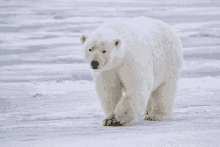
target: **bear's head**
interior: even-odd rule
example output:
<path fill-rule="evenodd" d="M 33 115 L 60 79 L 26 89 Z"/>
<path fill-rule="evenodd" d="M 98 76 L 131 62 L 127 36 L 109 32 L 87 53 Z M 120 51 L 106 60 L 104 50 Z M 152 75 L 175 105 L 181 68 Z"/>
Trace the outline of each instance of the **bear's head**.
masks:
<path fill-rule="evenodd" d="M 93 35 L 88 37 L 87 37 L 84 35 L 82 35 L 80 39 L 82 44 L 83 51 L 84 57 L 89 64 L 91 68 L 95 71 L 103 71 L 117 67 L 117 63 L 119 63 L 121 58 L 120 55 L 122 54 L 121 51 L 120 46 L 121 48 L 121 40 L 119 39 L 104 39 Z"/>

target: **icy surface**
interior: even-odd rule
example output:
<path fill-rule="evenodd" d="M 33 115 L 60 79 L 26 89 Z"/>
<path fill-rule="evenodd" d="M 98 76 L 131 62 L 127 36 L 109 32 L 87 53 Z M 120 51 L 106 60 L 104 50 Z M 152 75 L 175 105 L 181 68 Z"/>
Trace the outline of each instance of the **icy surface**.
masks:
<path fill-rule="evenodd" d="M 92 2 L 87 0 L 78 1 L 74 0 L 46 0 L 42 1 L 24 0 L 2 0 L 0 4 L 0 125 L 0 147 L 8 147 L 17 146 L 21 147 L 28 146 L 108 146 L 160 146 L 205 146 L 214 147 L 219 146 L 220 126 L 220 21 L 220 2 L 216 0 L 186 0 L 182 1 L 172 0 L 159 0 L 153 1 L 135 0 L 129 0 L 117 2 L 101 1 Z M 88 34 L 92 31 L 102 22 L 111 17 L 133 17 L 142 15 L 158 19 L 170 24 L 171 28 L 180 36 L 183 45 L 184 63 L 175 100 L 173 117 L 172 121 L 150 122 L 145 121 L 141 124 L 134 124 L 134 126 L 118 127 L 102 127 L 99 122 L 105 117 L 93 85 L 92 77 L 89 67 L 85 62 L 82 56 L 79 38 L 81 34 Z"/>

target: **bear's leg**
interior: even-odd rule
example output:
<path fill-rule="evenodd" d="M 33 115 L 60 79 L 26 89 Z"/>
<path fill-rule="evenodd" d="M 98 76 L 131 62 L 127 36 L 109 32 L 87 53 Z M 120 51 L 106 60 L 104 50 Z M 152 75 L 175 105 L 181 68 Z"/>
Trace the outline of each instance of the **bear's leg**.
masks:
<path fill-rule="evenodd" d="M 94 79 L 95 86 L 97 93 L 99 97 L 106 116 L 104 120 L 103 121 L 102 125 L 105 126 L 108 124 L 107 119 L 112 118 L 112 119 L 114 118 L 113 116 L 114 110 L 116 106 L 122 95 L 121 82 L 117 74 L 112 70 L 113 71 L 109 70 L 101 73 L 100 74 L 93 77 Z M 111 121 L 110 122 L 111 124 Z"/>
<path fill-rule="evenodd" d="M 177 80 L 170 78 L 168 78 L 164 83 L 159 86 L 156 90 L 152 92 L 151 97 L 152 97 L 151 102 L 152 107 L 153 109 L 149 111 L 148 110 L 148 115 L 144 118 L 145 120 L 154 121 L 170 120 L 172 117 L 172 108 L 175 95 L 175 93 L 177 85 Z"/>
<path fill-rule="evenodd" d="M 123 125 L 127 124 L 131 122 L 139 115 L 143 115 L 142 113 L 144 112 L 146 108 L 145 101 L 145 96 L 148 95 L 149 98 L 150 93 L 147 89 L 147 94 L 146 93 L 144 97 L 144 94 L 141 92 L 137 92 L 130 90 L 132 91 L 127 91 L 123 97 L 121 98 L 116 107 L 114 111 L 114 119 L 116 119 L 122 125 Z"/>
<path fill-rule="evenodd" d="M 153 91 L 150 96 L 148 100 L 146 110 L 144 116 L 150 114 L 153 108 L 153 106 L 154 100 L 153 102 L 153 97 L 152 93 L 156 91 Z"/>
<path fill-rule="evenodd" d="M 111 118 L 112 119 L 107 119 L 107 122 L 115 122 L 113 121 L 119 122 L 120 125 L 125 125 L 130 123 L 131 122 L 140 115 L 143 115 L 143 113 L 146 109 L 146 105 L 147 105 L 146 101 L 150 96 L 153 86 L 153 79 L 152 75 L 149 71 L 145 71 L 146 68 L 137 67 L 137 66 L 131 68 L 129 64 L 125 64 L 119 69 L 118 73 L 123 84 L 125 90 L 125 94 L 122 97 L 117 104 L 115 108 L 114 113 Z M 119 124 L 114 123 L 115 126 Z M 141 76 L 144 75 L 144 77 Z"/>

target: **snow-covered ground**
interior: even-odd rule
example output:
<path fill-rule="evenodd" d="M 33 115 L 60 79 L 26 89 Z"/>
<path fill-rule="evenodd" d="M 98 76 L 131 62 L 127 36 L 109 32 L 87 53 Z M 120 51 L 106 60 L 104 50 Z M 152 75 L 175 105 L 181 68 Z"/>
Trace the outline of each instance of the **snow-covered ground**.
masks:
<path fill-rule="evenodd" d="M 42 1 L 24 0 L 19 1 L 14 0 L 6 1 L 0 2 L 0 147 L 25 146 L 115 146 L 123 145 L 132 146 L 209 146 L 215 147 L 220 145 L 220 19 L 220 2 L 216 0 L 191 0 L 179 1 L 175 0 L 139 1 L 101 2 L 92 2 L 68 0 L 46 0 Z M 103 127 L 99 124 L 104 115 L 94 88 L 89 67 L 85 62 L 81 54 L 79 37 L 82 34 L 91 32 L 102 22 L 111 17 L 134 17 L 142 15 L 158 19 L 170 24 L 171 28 L 180 36 L 183 46 L 184 64 L 176 96 L 172 121 L 156 122 L 149 122 L 145 121 L 141 124 L 134 124 L 134 126 L 118 127 Z"/>

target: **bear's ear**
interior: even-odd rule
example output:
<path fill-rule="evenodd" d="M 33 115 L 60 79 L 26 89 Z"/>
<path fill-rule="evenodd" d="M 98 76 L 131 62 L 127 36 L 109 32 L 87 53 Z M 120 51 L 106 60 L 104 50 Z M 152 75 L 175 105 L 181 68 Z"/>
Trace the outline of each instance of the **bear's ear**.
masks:
<path fill-rule="evenodd" d="M 116 39 L 114 42 L 115 47 L 119 47 L 121 44 L 121 40 L 120 39 Z"/>
<path fill-rule="evenodd" d="M 86 42 L 87 37 L 84 35 L 83 34 L 80 38 L 82 44 L 84 44 L 85 40 Z"/>

